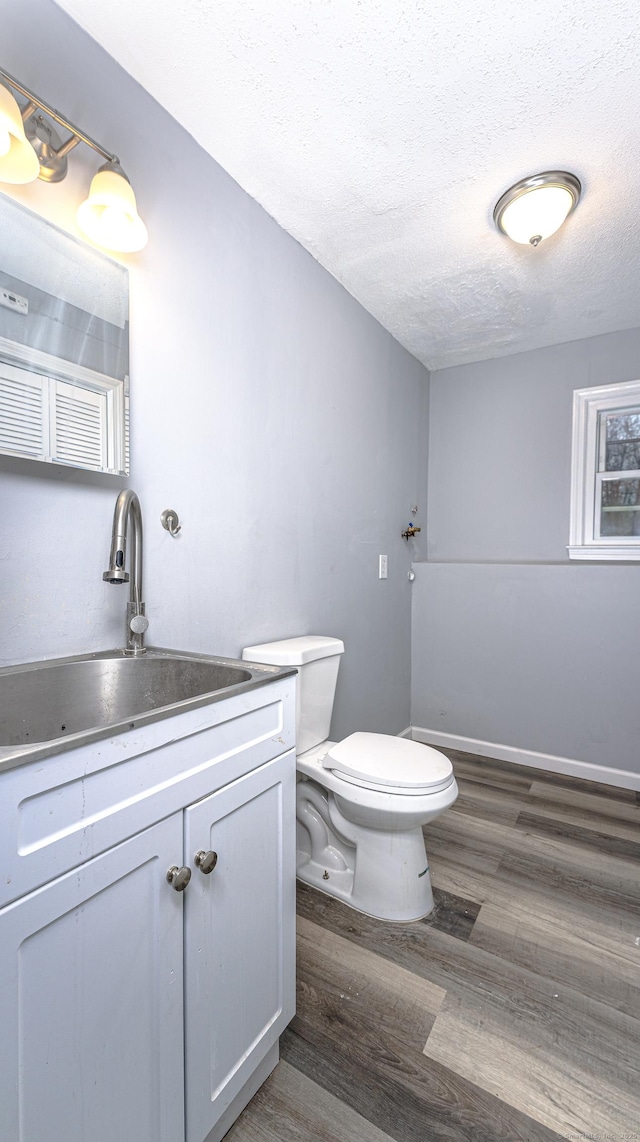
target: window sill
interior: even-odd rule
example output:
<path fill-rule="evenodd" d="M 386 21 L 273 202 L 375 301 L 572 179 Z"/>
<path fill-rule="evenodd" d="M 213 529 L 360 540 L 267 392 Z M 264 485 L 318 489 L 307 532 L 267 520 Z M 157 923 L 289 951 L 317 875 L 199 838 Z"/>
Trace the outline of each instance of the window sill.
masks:
<path fill-rule="evenodd" d="M 588 545 L 571 545 L 566 548 L 570 559 L 576 559 L 594 561 L 624 561 L 631 562 L 640 560 L 640 544 L 625 546 L 621 545 L 617 546 L 611 545 L 604 546 Z"/>

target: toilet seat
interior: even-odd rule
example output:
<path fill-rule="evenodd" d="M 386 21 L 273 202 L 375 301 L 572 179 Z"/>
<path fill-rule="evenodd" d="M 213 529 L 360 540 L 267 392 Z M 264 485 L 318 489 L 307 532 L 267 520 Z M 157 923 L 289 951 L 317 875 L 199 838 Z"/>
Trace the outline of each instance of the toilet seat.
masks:
<path fill-rule="evenodd" d="M 452 764 L 442 753 L 423 744 L 395 736 L 363 732 L 356 732 L 331 747 L 322 759 L 322 766 L 347 783 L 363 788 L 401 796 L 413 796 L 434 794 L 449 787 L 454 780 Z"/>

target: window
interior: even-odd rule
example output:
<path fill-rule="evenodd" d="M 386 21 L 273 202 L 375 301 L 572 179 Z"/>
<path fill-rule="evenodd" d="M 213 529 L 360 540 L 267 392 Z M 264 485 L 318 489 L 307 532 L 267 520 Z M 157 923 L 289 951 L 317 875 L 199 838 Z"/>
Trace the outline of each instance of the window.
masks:
<path fill-rule="evenodd" d="M 640 560 L 640 380 L 602 387 L 574 391 L 570 545 L 568 549 L 570 557 L 575 559 Z"/>

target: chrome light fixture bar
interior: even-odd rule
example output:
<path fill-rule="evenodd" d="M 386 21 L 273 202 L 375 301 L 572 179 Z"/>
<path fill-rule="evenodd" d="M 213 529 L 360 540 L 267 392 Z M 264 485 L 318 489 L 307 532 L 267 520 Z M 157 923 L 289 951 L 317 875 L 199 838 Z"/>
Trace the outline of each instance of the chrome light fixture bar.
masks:
<path fill-rule="evenodd" d="M 494 207 L 493 216 L 497 228 L 517 243 L 538 246 L 541 241 L 555 233 L 577 206 L 581 196 L 582 187 L 579 178 L 567 171 L 547 171 L 518 181 L 502 195 Z"/>
<path fill-rule="evenodd" d="M 88 199 L 79 207 L 77 219 L 80 229 L 97 244 L 117 252 L 133 252 L 143 248 L 147 241 L 147 230 L 137 212 L 135 197 L 129 181 L 116 156 L 7 72 L 0 68 L 0 182 L 23 184 L 38 179 L 55 184 L 66 177 L 68 166 L 67 155 L 80 143 L 84 143 L 106 160 L 92 181 Z M 48 120 L 52 120 L 70 134 L 64 143 Z M 10 87 L 26 98 L 27 104 L 21 109 Z"/>

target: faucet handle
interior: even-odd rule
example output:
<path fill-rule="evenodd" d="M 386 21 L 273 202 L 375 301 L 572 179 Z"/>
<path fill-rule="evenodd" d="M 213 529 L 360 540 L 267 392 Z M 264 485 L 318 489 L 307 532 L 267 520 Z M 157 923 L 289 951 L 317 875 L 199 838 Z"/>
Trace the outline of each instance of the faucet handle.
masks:
<path fill-rule="evenodd" d="M 149 626 L 149 621 L 144 614 L 134 614 L 129 621 L 129 629 L 135 634 L 141 634 L 145 633 Z"/>

